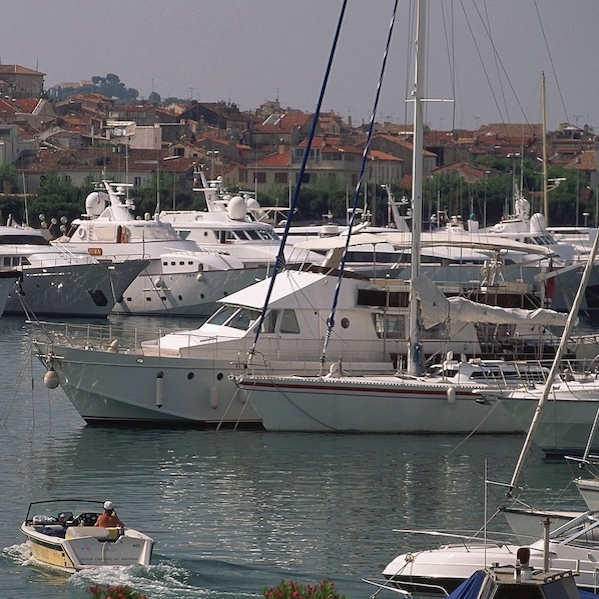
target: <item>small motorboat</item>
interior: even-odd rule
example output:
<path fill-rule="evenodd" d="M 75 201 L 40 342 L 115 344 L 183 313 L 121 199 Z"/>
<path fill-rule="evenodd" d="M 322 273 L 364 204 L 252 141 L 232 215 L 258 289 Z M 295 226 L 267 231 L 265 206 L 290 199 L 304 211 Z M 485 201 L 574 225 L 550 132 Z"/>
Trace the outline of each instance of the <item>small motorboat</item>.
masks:
<path fill-rule="evenodd" d="M 103 566 L 127 566 L 136 564 L 149 565 L 154 542 L 152 538 L 134 529 L 117 527 L 106 528 L 94 526 L 102 511 L 102 502 L 76 499 L 62 499 L 31 502 L 25 518 L 21 526 L 22 533 L 27 537 L 34 559 L 43 564 L 71 572 Z"/>

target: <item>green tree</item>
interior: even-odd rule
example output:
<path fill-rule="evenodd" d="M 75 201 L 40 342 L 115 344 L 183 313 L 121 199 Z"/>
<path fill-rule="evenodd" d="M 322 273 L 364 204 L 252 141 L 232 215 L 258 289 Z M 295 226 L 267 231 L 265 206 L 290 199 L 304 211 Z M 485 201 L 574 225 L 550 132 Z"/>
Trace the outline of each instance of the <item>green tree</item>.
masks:
<path fill-rule="evenodd" d="M 2 161 L 0 164 L 0 193 L 16 193 L 18 187 L 17 183 L 18 179 L 17 171 L 14 165 L 10 162 Z"/>
<path fill-rule="evenodd" d="M 160 104 L 161 100 L 161 96 L 157 93 L 153 91 L 148 97 L 148 102 L 152 104 Z"/>
<path fill-rule="evenodd" d="M 33 227 L 37 223 L 33 221 L 43 215 L 46 223 L 50 223 L 52 219 L 59 221 L 64 217 L 68 225 L 74 219 L 79 217 L 83 210 L 85 197 L 92 190 L 91 186 L 75 187 L 67 177 L 61 176 L 54 172 L 48 172 L 41 183 L 40 190 L 29 202 L 30 221 Z"/>
<path fill-rule="evenodd" d="M 116 74 L 110 73 L 103 77 L 95 75 L 90 79 L 94 84 L 96 91 L 111 98 L 117 98 L 124 101 L 132 101 L 138 99 L 139 93 L 135 88 L 128 88 L 121 82 L 119 77 Z"/>

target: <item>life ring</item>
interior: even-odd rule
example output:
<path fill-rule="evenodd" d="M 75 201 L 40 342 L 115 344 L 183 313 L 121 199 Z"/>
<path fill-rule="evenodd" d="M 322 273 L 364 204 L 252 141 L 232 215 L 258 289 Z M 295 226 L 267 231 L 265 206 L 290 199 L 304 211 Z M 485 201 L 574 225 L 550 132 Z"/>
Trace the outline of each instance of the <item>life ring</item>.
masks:
<path fill-rule="evenodd" d="M 79 227 L 78 232 L 79 238 L 83 240 L 86 236 L 86 230 L 81 227 Z"/>

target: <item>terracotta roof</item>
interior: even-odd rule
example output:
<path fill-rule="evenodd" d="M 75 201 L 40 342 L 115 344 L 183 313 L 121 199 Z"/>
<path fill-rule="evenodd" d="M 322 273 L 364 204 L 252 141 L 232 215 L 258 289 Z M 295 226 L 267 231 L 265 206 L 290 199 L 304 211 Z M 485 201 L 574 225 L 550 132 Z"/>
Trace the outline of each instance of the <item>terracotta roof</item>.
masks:
<path fill-rule="evenodd" d="M 493 123 L 489 124 L 483 125 L 477 130 L 480 135 L 484 135 L 489 133 L 497 135 L 501 137 L 516 138 L 542 137 L 543 133 L 543 129 L 541 124 L 521 123 L 522 124 L 502 123 Z"/>
<path fill-rule="evenodd" d="M 23 67 L 19 65 L 0 64 L 0 75 L 5 74 L 10 74 L 33 75 L 44 75 L 44 73 Z"/>
<path fill-rule="evenodd" d="M 113 148 L 100 147 L 81 149 L 61 149 L 45 150 L 38 152 L 36 159 L 26 169 L 31 172 L 45 172 L 55 170 L 71 170 L 88 171 L 101 170 L 105 159 L 107 163 L 106 170 L 113 171 L 117 164 Z M 152 172 L 157 165 L 145 162 L 167 157 L 167 152 L 159 150 L 145 150 L 129 149 L 129 163 L 132 170 Z M 125 167 L 125 158 L 122 154 L 122 171 Z M 165 161 L 160 165 L 166 165 L 170 162 L 178 162 L 178 160 Z"/>
<path fill-rule="evenodd" d="M 371 159 L 375 159 L 383 161 L 387 161 L 404 162 L 403 159 L 394 156 L 388 153 L 377 150 L 370 150 L 368 153 L 368 157 Z"/>
<path fill-rule="evenodd" d="M 40 100 L 37 98 L 18 98 L 15 103 L 17 106 L 19 112 L 32 114 L 36 108 L 40 104 Z"/>
<path fill-rule="evenodd" d="M 588 171 L 592 171 L 596 169 L 596 152 L 592 150 L 587 151 L 583 151 L 576 156 L 566 164 L 566 167 L 569 168 Z"/>
<path fill-rule="evenodd" d="M 286 167 L 291 165 L 291 150 L 286 150 L 283 152 L 278 152 L 268 155 L 262 159 L 248 164 L 248 168 L 263 167 Z"/>

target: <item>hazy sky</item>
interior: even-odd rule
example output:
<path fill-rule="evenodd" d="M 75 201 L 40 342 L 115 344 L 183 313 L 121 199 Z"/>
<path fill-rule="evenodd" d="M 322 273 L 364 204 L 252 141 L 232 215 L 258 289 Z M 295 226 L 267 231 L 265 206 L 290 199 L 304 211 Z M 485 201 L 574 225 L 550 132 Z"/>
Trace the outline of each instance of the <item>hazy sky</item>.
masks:
<path fill-rule="evenodd" d="M 0 63 L 26 66 L 44 72 L 46 89 L 61 82 L 89 79 L 95 75 L 117 74 L 126 86 L 136 88 L 144 99 L 154 90 L 160 95 L 207 101 L 231 100 L 247 111 L 278 97 L 282 105 L 314 111 L 342 4 L 340 0 L 21 0 L 4 2 L 0 16 Z M 599 0 L 429 0 L 427 97 L 455 101 L 427 104 L 427 121 L 432 128 L 473 127 L 492 122 L 541 122 L 541 72 L 546 76 L 548 128 L 553 129 L 562 121 L 599 127 Z M 323 109 L 335 111 L 357 123 L 369 120 L 394 1 L 390 0 L 349 0 L 344 22 Z M 377 120 L 411 121 L 411 106 L 404 102 L 412 80 L 412 0 L 401 0 Z"/>

